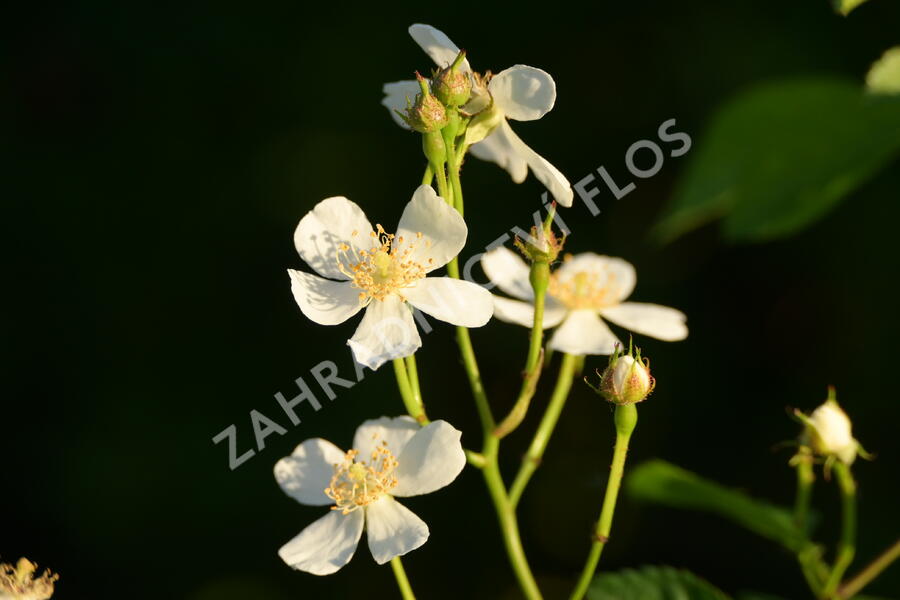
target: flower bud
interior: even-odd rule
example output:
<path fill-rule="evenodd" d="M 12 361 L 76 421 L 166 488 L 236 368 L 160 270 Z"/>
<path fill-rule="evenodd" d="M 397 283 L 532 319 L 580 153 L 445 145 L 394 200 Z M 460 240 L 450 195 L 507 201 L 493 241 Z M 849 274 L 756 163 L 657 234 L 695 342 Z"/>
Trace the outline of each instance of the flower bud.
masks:
<path fill-rule="evenodd" d="M 421 89 L 414 103 L 407 107 L 405 112 L 396 111 L 410 128 L 421 133 L 430 133 L 441 130 L 447 123 L 448 119 L 444 105 L 430 92 L 427 80 L 417 72 L 416 76 Z"/>
<path fill-rule="evenodd" d="M 623 354 L 621 348 L 617 348 L 610 358 L 608 366 L 601 375 L 599 387 L 591 386 L 594 390 L 608 401 L 618 405 L 633 404 L 643 401 L 655 388 L 655 380 L 650 373 L 648 360 L 641 358 L 639 348 L 632 352 L 630 347 L 628 354 Z"/>
<path fill-rule="evenodd" d="M 564 245 L 565 240 L 565 236 L 558 238 L 549 226 L 545 228 L 541 227 L 533 226 L 530 231 L 530 235 L 524 240 L 518 237 L 515 238 L 514 243 L 515 247 L 524 255 L 529 262 L 534 263 L 538 262 L 551 263 L 556 260 Z"/>
<path fill-rule="evenodd" d="M 465 58 L 465 50 L 460 50 L 459 54 L 451 65 L 436 72 L 432 81 L 432 87 L 435 95 L 446 107 L 457 107 L 467 103 L 471 94 L 472 84 L 470 74 L 459 71 L 459 66 Z"/>
<path fill-rule="evenodd" d="M 826 457 L 835 457 L 848 466 L 853 463 L 860 449 L 859 444 L 852 436 L 852 424 L 849 418 L 836 401 L 834 389 L 830 387 L 828 399 L 808 416 L 796 412 L 806 426 L 805 436 L 807 442 L 816 454 Z"/>

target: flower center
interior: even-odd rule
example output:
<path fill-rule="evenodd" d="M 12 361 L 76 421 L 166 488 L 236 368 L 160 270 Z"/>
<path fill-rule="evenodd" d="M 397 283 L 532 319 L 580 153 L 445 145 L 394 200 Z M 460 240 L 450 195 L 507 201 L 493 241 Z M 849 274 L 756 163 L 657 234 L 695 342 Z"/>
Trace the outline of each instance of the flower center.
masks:
<path fill-rule="evenodd" d="M 359 451 L 352 449 L 347 452 L 343 463 L 334 466 L 334 473 L 329 486 L 324 491 L 327 496 L 336 502 L 331 510 L 341 510 L 344 515 L 372 503 L 391 490 L 397 485 L 397 479 L 393 472 L 399 464 L 386 445 L 386 440 L 371 453 L 369 461 L 355 461 Z"/>
<path fill-rule="evenodd" d="M 357 250 L 346 244 L 340 245 L 337 255 L 337 264 L 341 272 L 350 279 L 353 286 L 360 289 L 359 299 L 362 303 L 368 298 L 382 300 L 387 296 L 425 277 L 426 267 L 433 263 L 433 259 L 429 258 L 426 266 L 410 258 L 417 244 L 424 238 L 421 232 L 416 233 L 416 240 L 405 245 L 403 236 L 395 239 L 394 234 L 387 234 L 381 225 L 377 225 L 377 231 L 370 234 L 376 245 L 369 249 Z M 426 248 L 432 243 L 425 239 Z M 354 231 L 351 235 L 357 237 L 359 232 Z"/>
<path fill-rule="evenodd" d="M 572 310 L 589 308 L 596 309 L 615 304 L 618 299 L 618 287 L 615 281 L 615 274 L 610 274 L 601 282 L 599 273 L 581 271 L 564 281 L 560 277 L 558 272 L 551 275 L 548 289 L 548 293 Z"/>

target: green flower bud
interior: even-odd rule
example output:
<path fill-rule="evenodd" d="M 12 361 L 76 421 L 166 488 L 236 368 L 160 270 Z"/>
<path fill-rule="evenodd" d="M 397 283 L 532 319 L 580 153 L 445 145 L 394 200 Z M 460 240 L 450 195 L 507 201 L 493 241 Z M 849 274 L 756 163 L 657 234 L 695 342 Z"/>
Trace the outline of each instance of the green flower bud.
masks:
<path fill-rule="evenodd" d="M 430 133 L 441 130 L 447 123 L 448 119 L 445 107 L 429 90 L 428 81 L 417 72 L 416 76 L 421 89 L 414 103 L 407 107 L 405 113 L 397 111 L 410 128 L 421 133 Z"/>
<path fill-rule="evenodd" d="M 470 74 L 459 71 L 459 67 L 465 57 L 465 50 L 461 50 L 452 64 L 445 68 L 436 72 L 432 81 L 432 86 L 435 95 L 445 106 L 456 107 L 466 104 L 470 98 L 472 86 Z"/>
<path fill-rule="evenodd" d="M 541 227 L 533 226 L 530 231 L 530 235 L 524 240 L 518 237 L 515 238 L 514 243 L 515 247 L 524 255 L 529 262 L 534 263 L 538 262 L 551 263 L 555 261 L 563 248 L 565 241 L 565 236 L 557 237 L 550 227 L 545 228 Z"/>
<path fill-rule="evenodd" d="M 618 405 L 634 404 L 642 401 L 655 389 L 655 380 L 650 373 L 649 366 L 649 359 L 641 358 L 639 348 L 632 352 L 630 347 L 628 354 L 623 354 L 622 349 L 618 347 L 611 357 L 607 367 L 600 376 L 599 386 L 588 385 L 608 401 Z"/>

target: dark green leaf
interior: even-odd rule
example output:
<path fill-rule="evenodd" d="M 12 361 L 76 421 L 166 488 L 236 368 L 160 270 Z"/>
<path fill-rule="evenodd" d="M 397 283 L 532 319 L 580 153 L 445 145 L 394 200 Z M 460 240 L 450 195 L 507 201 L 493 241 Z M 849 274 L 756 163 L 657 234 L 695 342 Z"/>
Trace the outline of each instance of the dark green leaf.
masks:
<path fill-rule="evenodd" d="M 728 488 L 664 461 L 654 460 L 643 463 L 631 471 L 626 481 L 626 489 L 631 496 L 639 500 L 654 502 L 668 506 L 712 512 L 727 518 L 764 537 L 780 543 L 795 552 L 805 545 L 804 537 L 794 525 L 791 511 L 751 497 L 739 491 Z"/>
<path fill-rule="evenodd" d="M 720 109 L 712 119 L 706 133 L 698 143 L 668 209 L 656 227 L 655 234 L 661 241 L 668 241 L 713 220 L 724 217 L 724 234 L 731 241 L 765 241 L 795 233 L 821 217 L 839 201 L 892 159 L 900 149 L 900 97 L 868 95 L 862 87 L 852 82 L 834 79 L 810 79 L 768 83 L 743 93 Z"/>
<path fill-rule="evenodd" d="M 647 566 L 638 570 L 630 569 L 612 573 L 600 573 L 594 578 L 587 592 L 587 600 L 728 600 L 728 596 L 707 582 L 689 572 L 665 566 Z"/>

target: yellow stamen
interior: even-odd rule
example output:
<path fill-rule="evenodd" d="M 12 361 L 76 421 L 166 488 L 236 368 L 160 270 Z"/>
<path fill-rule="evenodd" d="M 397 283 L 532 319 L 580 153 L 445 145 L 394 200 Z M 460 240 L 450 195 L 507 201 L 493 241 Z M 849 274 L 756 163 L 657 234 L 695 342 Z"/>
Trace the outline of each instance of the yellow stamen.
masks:
<path fill-rule="evenodd" d="M 386 233 L 380 224 L 370 235 L 378 244 L 369 249 L 357 250 L 346 244 L 340 244 L 336 258 L 338 267 L 342 273 L 350 279 L 353 286 L 361 290 L 359 302 L 365 302 L 367 298 L 382 300 L 387 296 L 411 285 L 426 276 L 426 267 L 411 258 L 416 242 L 405 244 L 402 236 L 394 240 L 395 235 Z M 416 241 L 420 240 L 424 235 L 420 232 L 416 232 Z M 430 246 L 430 240 L 425 240 L 426 248 Z M 433 259 L 428 259 L 427 265 L 433 264 Z"/>
<path fill-rule="evenodd" d="M 616 281 L 615 273 L 608 272 L 602 273 L 581 271 L 563 281 L 557 271 L 551 275 L 548 289 L 548 293 L 572 310 L 583 309 L 598 309 L 617 304 L 619 300 L 619 286 Z"/>
<path fill-rule="evenodd" d="M 372 450 L 369 461 L 357 461 L 358 450 L 352 449 L 346 453 L 343 464 L 334 465 L 334 473 L 329 486 L 323 492 L 336 503 L 331 510 L 339 510 L 346 514 L 372 503 L 391 490 L 397 485 L 397 479 L 393 472 L 398 467 L 398 462 L 388 448 L 386 442 Z"/>

